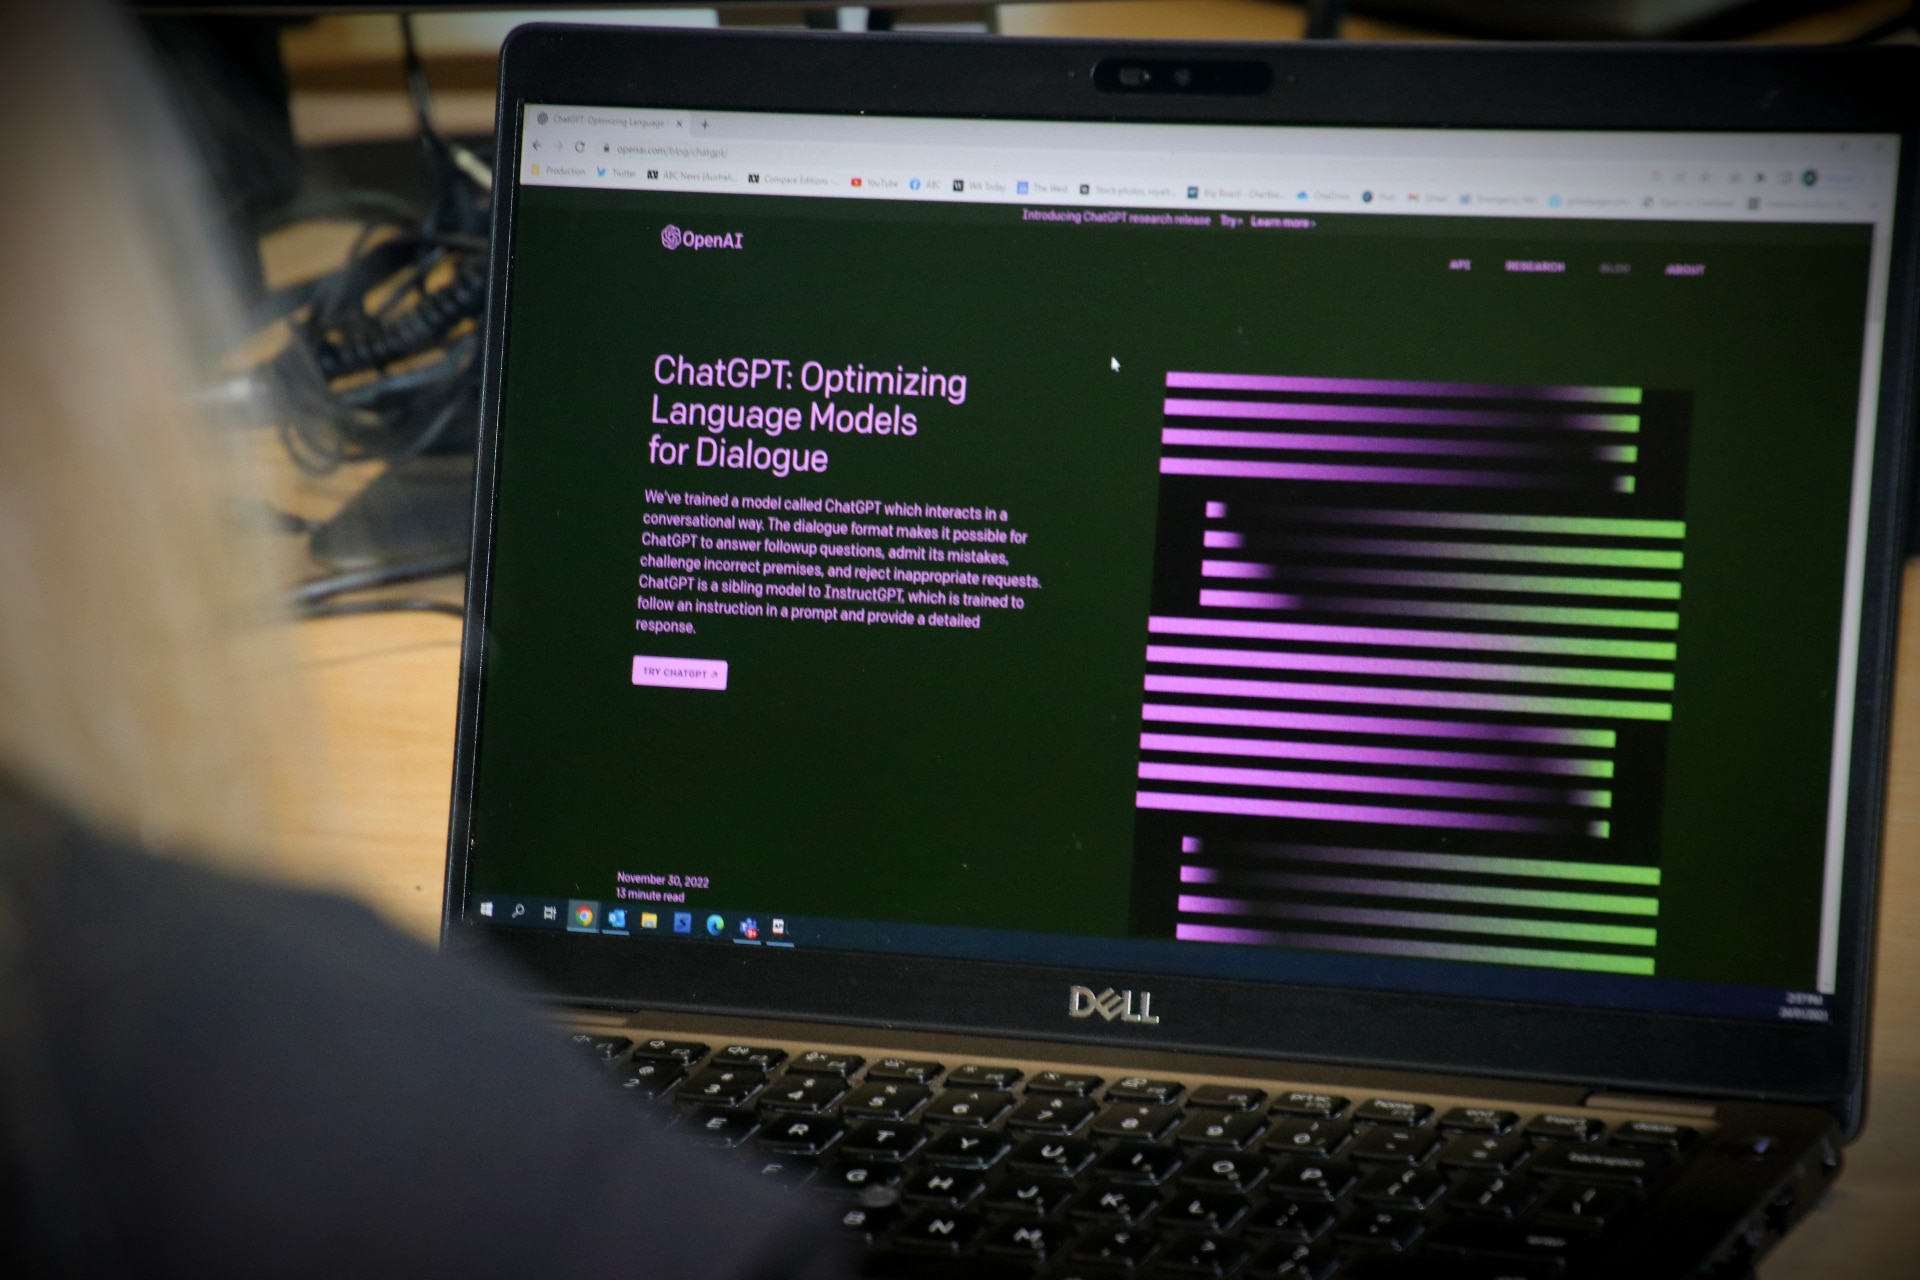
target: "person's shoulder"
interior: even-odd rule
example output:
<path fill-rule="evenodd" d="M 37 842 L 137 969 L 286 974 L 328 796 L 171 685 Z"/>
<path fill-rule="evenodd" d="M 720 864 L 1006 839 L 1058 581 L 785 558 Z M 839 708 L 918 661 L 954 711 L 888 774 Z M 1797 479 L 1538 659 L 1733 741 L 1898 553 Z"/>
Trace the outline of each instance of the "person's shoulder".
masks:
<path fill-rule="evenodd" d="M 642 1232 L 662 1274 L 740 1275 L 779 1242 L 806 1239 L 805 1215 L 702 1153 L 682 1148 L 622 1103 L 505 984 L 396 933 L 359 904 L 150 857 L 60 823 L 35 900 L 35 965 L 53 1058 L 86 1150 L 127 1230 L 153 1258 L 194 1259 L 201 1275 L 241 1274 L 269 1252 L 280 1275 L 443 1271 L 453 1262 L 484 1275 L 579 1274 L 619 1255 L 630 1232 Z"/>

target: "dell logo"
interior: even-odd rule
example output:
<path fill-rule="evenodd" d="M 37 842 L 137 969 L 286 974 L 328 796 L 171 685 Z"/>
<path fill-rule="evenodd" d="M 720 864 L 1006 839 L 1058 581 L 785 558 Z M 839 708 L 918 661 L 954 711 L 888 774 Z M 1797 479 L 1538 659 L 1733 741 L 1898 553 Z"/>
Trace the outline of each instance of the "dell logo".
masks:
<path fill-rule="evenodd" d="M 1119 1019 L 1125 1022 L 1155 1026 L 1161 1019 L 1151 1012 L 1152 992 L 1127 990 L 1119 992 L 1109 987 L 1097 994 L 1087 986 L 1070 986 L 1069 1013 L 1072 1018 L 1083 1019 L 1097 1014 L 1109 1022 Z"/>

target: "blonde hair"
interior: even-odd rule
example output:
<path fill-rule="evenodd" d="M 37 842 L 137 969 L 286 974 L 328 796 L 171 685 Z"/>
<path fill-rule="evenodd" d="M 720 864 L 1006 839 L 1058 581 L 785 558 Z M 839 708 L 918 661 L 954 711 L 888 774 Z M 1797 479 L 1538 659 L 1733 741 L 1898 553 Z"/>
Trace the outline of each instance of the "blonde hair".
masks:
<path fill-rule="evenodd" d="M 246 487 L 231 424 L 211 424 L 198 406 L 239 329 L 233 293 L 195 165 L 125 28 L 95 4 L 0 1 L 0 114 L 13 156 L 0 209 L 0 771 L 98 826 L 152 848 L 228 854 L 267 849 L 305 795 L 302 752 L 289 733 L 295 669 L 262 616 L 272 574 L 231 513 Z"/>

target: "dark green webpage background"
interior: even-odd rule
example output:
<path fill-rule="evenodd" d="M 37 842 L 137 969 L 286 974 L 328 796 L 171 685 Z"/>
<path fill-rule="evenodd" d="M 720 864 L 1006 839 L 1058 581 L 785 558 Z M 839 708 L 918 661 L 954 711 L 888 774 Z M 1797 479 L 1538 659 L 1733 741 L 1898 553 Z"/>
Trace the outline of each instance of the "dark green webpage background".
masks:
<path fill-rule="evenodd" d="M 521 190 L 510 300 L 498 514 L 472 833 L 474 892 L 613 899 L 616 871 L 710 876 L 692 907 L 1113 936 L 1127 933 L 1136 764 L 1164 373 L 1172 369 L 1524 384 L 1627 385 L 1692 393 L 1693 413 L 1679 656 L 1662 840 L 1659 976 L 1802 989 L 1814 982 L 1845 541 L 1870 243 L 1869 228 L 1316 215 L 1311 231 L 1022 224 L 1019 208 L 527 189 Z M 634 632 L 644 488 L 995 505 L 1032 536 L 1012 565 L 1043 580 L 1023 614 L 988 613 L 979 632 L 698 617 L 695 637 Z M 915 438 L 788 436 L 777 441 L 829 450 L 824 477 L 649 466 L 648 437 L 695 438 L 648 422 L 652 395 L 806 406 L 807 394 L 673 392 L 651 376 L 663 351 L 698 361 L 742 355 L 966 373 L 967 402 L 915 401 Z M 731 684 L 725 694 L 630 686 L 633 654 L 727 658 Z M 744 231 L 744 251 L 666 252 L 658 234 L 667 222 L 702 232 Z M 1504 258 L 1564 258 L 1564 276 L 1506 274 Z M 1707 262 L 1704 278 L 1663 277 L 1667 261 Z M 1600 276 L 1600 261 L 1633 263 L 1630 276 Z"/>

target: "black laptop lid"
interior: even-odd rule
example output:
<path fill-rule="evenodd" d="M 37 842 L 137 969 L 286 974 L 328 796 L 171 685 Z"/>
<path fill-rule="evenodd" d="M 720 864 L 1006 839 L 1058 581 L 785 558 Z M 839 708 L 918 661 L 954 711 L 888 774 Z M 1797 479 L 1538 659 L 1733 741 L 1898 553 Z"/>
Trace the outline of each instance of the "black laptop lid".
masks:
<path fill-rule="evenodd" d="M 517 957 L 562 999 L 837 1019 L 1819 1101 L 1845 1108 L 1860 1075 L 1897 568 L 1894 537 L 1909 408 L 1911 115 L 1899 90 L 1914 61 L 1889 54 L 1241 48 L 728 36 L 527 28 L 505 51 L 480 513 L 470 591 L 447 919 L 449 941 Z"/>

